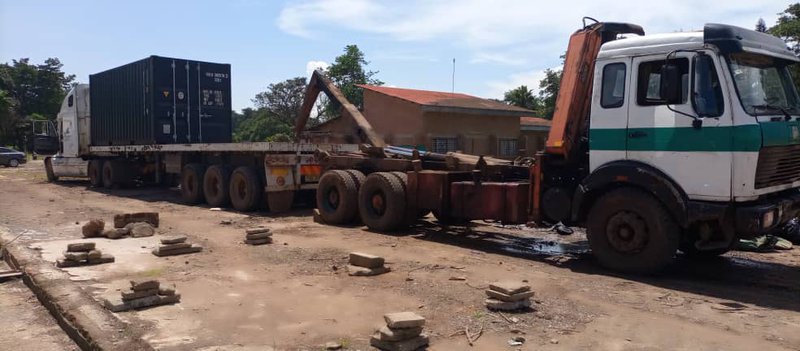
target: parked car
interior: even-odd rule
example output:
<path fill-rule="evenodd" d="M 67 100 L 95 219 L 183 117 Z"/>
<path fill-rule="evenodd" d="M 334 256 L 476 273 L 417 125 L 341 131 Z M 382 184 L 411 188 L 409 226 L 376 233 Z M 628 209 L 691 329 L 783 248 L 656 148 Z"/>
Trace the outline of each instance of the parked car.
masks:
<path fill-rule="evenodd" d="M 0 147 L 0 165 L 3 165 L 7 167 L 16 167 L 23 163 L 27 162 L 26 155 L 22 152 L 20 152 L 10 148 L 4 147 Z"/>

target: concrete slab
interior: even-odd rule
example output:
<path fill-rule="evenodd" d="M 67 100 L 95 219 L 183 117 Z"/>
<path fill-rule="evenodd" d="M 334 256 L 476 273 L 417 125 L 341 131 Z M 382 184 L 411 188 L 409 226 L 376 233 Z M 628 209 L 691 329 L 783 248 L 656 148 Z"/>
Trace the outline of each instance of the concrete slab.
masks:
<path fill-rule="evenodd" d="M 380 339 L 379 333 L 377 333 L 370 338 L 370 345 L 384 351 L 415 351 L 429 344 L 429 339 L 427 335 L 423 334 L 414 338 L 402 341 L 384 341 Z"/>
<path fill-rule="evenodd" d="M 351 265 L 368 268 L 378 268 L 383 266 L 385 262 L 384 258 L 378 256 L 365 253 L 357 252 L 351 252 L 349 255 L 349 262 Z"/>
<path fill-rule="evenodd" d="M 388 328 L 394 329 L 411 328 L 423 327 L 425 323 L 425 318 L 413 312 L 398 312 L 394 313 L 389 313 L 384 315 L 384 319 Z"/>
<path fill-rule="evenodd" d="M 383 274 L 391 271 L 390 267 L 368 268 L 351 265 L 348 265 L 348 274 L 351 276 L 373 276 Z"/>
<path fill-rule="evenodd" d="M 494 282 L 489 284 L 489 289 L 509 295 L 511 295 L 531 290 L 530 289 L 530 286 L 520 281 L 500 281 Z"/>
<path fill-rule="evenodd" d="M 513 302 L 528 299 L 534 296 L 535 292 L 529 291 L 519 293 L 511 295 L 505 294 L 497 291 L 491 290 L 486 290 L 486 295 L 491 298 L 506 302 Z"/>
<path fill-rule="evenodd" d="M 387 326 L 382 326 L 378 331 L 379 339 L 382 341 L 398 341 L 410 339 L 418 336 L 423 332 L 423 327 L 404 328 L 400 328 L 392 329 Z"/>

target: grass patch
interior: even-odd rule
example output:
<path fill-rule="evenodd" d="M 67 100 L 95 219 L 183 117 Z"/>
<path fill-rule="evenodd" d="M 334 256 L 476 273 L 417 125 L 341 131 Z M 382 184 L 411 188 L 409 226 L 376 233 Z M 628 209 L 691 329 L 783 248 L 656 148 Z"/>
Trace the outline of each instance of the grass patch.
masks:
<path fill-rule="evenodd" d="M 163 273 L 163 269 L 161 268 L 154 268 L 156 269 L 151 269 L 143 272 L 142 275 L 149 278 L 153 278 L 161 276 Z"/>

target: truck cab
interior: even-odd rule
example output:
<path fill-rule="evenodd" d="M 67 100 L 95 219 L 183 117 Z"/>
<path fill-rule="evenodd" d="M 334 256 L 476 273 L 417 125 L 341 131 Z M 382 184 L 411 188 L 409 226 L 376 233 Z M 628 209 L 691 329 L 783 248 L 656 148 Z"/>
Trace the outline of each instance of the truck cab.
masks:
<path fill-rule="evenodd" d="M 62 102 L 57 118 L 59 145 L 59 150 L 54 156 L 45 158 L 48 177 L 51 181 L 56 179 L 60 176 L 73 177 L 87 177 L 87 162 L 82 158 L 89 154 L 90 138 L 89 130 L 90 126 L 90 96 L 88 84 L 78 84 L 69 91 Z"/>
<path fill-rule="evenodd" d="M 798 64 L 798 58 L 778 37 L 722 24 L 707 24 L 702 31 L 628 37 L 606 42 L 600 47 L 594 68 L 588 135 L 588 174 L 581 180 L 574 197 L 573 220 L 585 221 L 593 250 L 604 265 L 625 270 L 624 257 L 648 252 L 648 241 L 658 241 L 666 247 L 662 255 L 652 251 L 645 260 L 656 260 L 654 256 L 672 257 L 675 244 L 686 254 L 717 255 L 730 249 L 738 239 L 764 234 L 797 215 L 800 196 L 800 101 L 788 67 Z M 645 207 L 639 196 L 659 204 L 649 215 L 638 215 L 630 206 Z M 642 232 L 670 229 L 676 233 L 657 238 Z M 653 220 L 660 216 L 667 216 L 665 221 Z M 619 207 L 617 213 L 608 208 Z"/>

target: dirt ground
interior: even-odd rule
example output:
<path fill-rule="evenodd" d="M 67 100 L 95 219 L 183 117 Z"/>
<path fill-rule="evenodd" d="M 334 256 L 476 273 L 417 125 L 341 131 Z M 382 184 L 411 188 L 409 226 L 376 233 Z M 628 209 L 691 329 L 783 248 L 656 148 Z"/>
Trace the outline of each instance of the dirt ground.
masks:
<path fill-rule="evenodd" d="M 113 292 L 133 277 L 151 277 L 176 286 L 183 298 L 179 304 L 117 314 L 133 328 L 144 333 L 149 344 L 164 350 L 319 350 L 325 342 L 338 341 L 351 350 L 369 350 L 368 339 L 387 312 L 414 311 L 427 318 L 426 330 L 431 337 L 432 350 L 800 350 L 800 249 L 762 254 L 735 252 L 704 263 L 679 257 L 665 274 L 655 277 L 620 276 L 599 268 L 587 252 L 585 236 L 580 232 L 564 237 L 547 230 L 499 226 L 486 223 L 443 229 L 426 220 L 398 235 L 375 234 L 360 227 L 336 227 L 313 224 L 308 206 L 277 217 L 265 212 L 248 214 L 181 205 L 176 189 L 141 188 L 112 190 L 90 189 L 87 182 L 78 180 L 46 183 L 40 162 L 34 161 L 18 169 L 0 168 L 0 224 L 32 248 L 40 250 L 43 260 L 54 261 L 68 243 L 80 240 L 80 226 L 92 217 L 110 221 L 117 212 L 160 211 L 161 225 L 155 237 L 116 240 L 94 239 L 101 250 L 117 256 L 114 264 L 67 269 L 78 285 L 97 296 Z M 483 305 L 487 283 L 503 279 L 527 280 L 536 292 L 533 311 L 510 314 L 491 313 Z M 349 277 L 346 272 L 347 253 L 361 251 L 384 256 L 392 272 L 374 277 Z M 186 234 L 191 242 L 205 246 L 202 253 L 160 259 L 149 252 L 162 234 Z M 273 229 L 275 244 L 255 247 L 242 244 L 244 228 L 263 224 Z M 470 348 L 463 333 L 465 328 L 483 334 Z M 522 346 L 509 346 L 508 339 L 519 334 L 527 340 Z"/>

